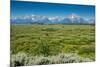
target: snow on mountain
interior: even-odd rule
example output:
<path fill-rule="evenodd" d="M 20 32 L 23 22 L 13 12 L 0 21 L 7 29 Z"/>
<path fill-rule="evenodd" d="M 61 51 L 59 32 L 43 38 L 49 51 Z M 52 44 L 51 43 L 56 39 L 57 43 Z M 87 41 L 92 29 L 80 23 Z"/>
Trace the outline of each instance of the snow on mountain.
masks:
<path fill-rule="evenodd" d="M 56 17 L 52 17 L 48 19 L 50 20 L 52 24 L 59 24 L 61 20 L 61 17 L 60 19 L 57 15 Z"/>
<path fill-rule="evenodd" d="M 76 14 L 72 14 L 74 13 L 70 14 L 72 15 L 66 16 L 70 19 L 71 23 L 86 23 L 87 21 L 83 18 Z"/>
<path fill-rule="evenodd" d="M 72 15 L 67 16 L 70 20 L 72 23 L 77 22 L 75 21 L 80 22 L 80 16 L 79 16 L 75 14 L 70 14 Z"/>
<path fill-rule="evenodd" d="M 92 18 L 88 20 L 88 23 L 93 24 L 95 24 L 95 18 Z"/>
<path fill-rule="evenodd" d="M 29 24 L 40 23 L 38 24 L 46 23 L 50 23 L 50 20 L 45 16 L 38 16 L 32 15 L 30 16 L 25 16 L 13 18 L 11 18 L 11 22 L 16 24 L 20 23 L 18 24 L 24 24 L 22 23 Z"/>
<path fill-rule="evenodd" d="M 60 22 L 64 24 L 71 23 L 71 20 L 69 18 L 65 17 L 66 18 L 63 18 Z"/>
<path fill-rule="evenodd" d="M 37 23 L 44 24 L 50 24 L 51 21 L 47 18 L 49 17 L 43 16 L 38 16 L 37 21 Z"/>
<path fill-rule="evenodd" d="M 22 16 L 14 17 L 10 19 L 11 21 L 11 23 L 16 24 L 72 24 L 76 23 L 80 24 L 85 23 L 94 23 L 95 21 L 95 19 L 93 18 L 88 20 L 88 21 L 83 18 L 80 16 L 76 14 L 73 14 L 73 13 L 65 17 L 61 18 L 57 16 L 55 17 L 48 17 L 44 16 L 30 15 Z"/>

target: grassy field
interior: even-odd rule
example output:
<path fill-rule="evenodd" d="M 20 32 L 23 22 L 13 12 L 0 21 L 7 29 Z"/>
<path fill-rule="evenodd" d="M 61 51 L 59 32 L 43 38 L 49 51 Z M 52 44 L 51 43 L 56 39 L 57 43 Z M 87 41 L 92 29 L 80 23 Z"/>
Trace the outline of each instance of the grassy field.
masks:
<path fill-rule="evenodd" d="M 65 58 L 67 53 L 67 55 L 70 54 L 77 54 L 79 57 L 84 58 L 88 58 L 93 61 L 95 60 L 95 26 L 93 25 L 11 25 L 11 60 L 13 59 L 12 55 L 16 55 L 21 52 L 26 54 L 32 57 L 37 57 L 36 61 L 38 59 L 40 58 L 37 58 L 43 56 L 45 58 L 53 57 L 57 57 L 61 54 L 65 54 Z M 50 63 L 46 63 L 48 62 L 46 59 L 45 63 L 40 63 L 43 64 L 54 64 L 59 62 Z M 33 64 L 28 64 L 31 65 L 37 64 L 35 63 Z M 68 63 L 66 62 L 60 62 L 63 63 Z M 61 61 L 63 60 L 58 60 Z M 79 62 L 81 62 L 80 60 Z M 19 65 L 21 65 L 20 63 Z M 24 65 L 23 63 L 22 65 Z"/>

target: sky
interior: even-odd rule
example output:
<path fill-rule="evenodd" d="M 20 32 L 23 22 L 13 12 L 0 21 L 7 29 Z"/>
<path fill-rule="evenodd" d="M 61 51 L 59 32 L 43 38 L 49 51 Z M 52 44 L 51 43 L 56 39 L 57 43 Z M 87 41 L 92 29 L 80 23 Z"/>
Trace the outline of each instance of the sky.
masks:
<path fill-rule="evenodd" d="M 10 8 L 11 12 L 11 17 L 21 16 L 26 15 L 36 15 L 43 16 L 52 17 L 56 16 L 61 17 L 67 17 L 65 16 L 69 15 L 73 13 L 88 19 L 89 18 L 95 17 L 95 6 L 91 5 L 92 6 L 88 5 L 80 5 L 68 4 L 64 4 L 52 3 L 48 3 L 34 2 L 27 2 L 23 1 L 25 2 L 21 1 L 11 1 L 11 6 L 10 4 L 11 10 Z"/>

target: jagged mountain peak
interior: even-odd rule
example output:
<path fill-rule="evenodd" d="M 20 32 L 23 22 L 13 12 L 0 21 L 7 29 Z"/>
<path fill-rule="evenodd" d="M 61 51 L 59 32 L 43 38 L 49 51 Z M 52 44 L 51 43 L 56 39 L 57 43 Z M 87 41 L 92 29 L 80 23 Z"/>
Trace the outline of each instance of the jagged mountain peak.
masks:
<path fill-rule="evenodd" d="M 68 24 L 72 23 L 70 24 L 77 23 L 94 23 L 95 19 L 96 18 L 93 18 L 87 21 L 87 20 L 80 16 L 74 13 L 71 13 L 73 14 L 69 14 L 68 16 L 62 18 L 58 16 L 53 17 L 41 16 L 35 15 L 33 14 L 31 15 L 19 16 L 11 18 L 11 23 L 18 24 L 16 23 L 21 24 L 25 24 L 23 23 L 28 24 L 26 23 L 31 24 L 29 23 L 33 24 L 35 23 L 36 24 Z"/>
<path fill-rule="evenodd" d="M 73 19 L 76 18 L 80 18 L 80 16 L 74 13 L 71 14 L 66 17 Z"/>

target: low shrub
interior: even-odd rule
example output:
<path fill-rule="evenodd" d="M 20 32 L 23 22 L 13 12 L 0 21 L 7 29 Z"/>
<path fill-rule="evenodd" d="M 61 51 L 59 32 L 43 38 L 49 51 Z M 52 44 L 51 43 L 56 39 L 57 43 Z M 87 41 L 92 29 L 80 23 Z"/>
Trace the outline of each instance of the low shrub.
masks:
<path fill-rule="evenodd" d="M 11 67 L 21 66 L 25 66 L 36 65 L 51 64 L 55 64 L 68 63 L 72 63 L 85 62 L 89 62 L 94 61 L 88 58 L 83 58 L 74 53 L 64 54 L 62 53 L 58 55 L 50 56 L 47 57 L 43 56 L 30 56 L 24 53 L 20 53 L 22 52 L 19 53 L 15 55 L 12 55 L 11 58 Z"/>

